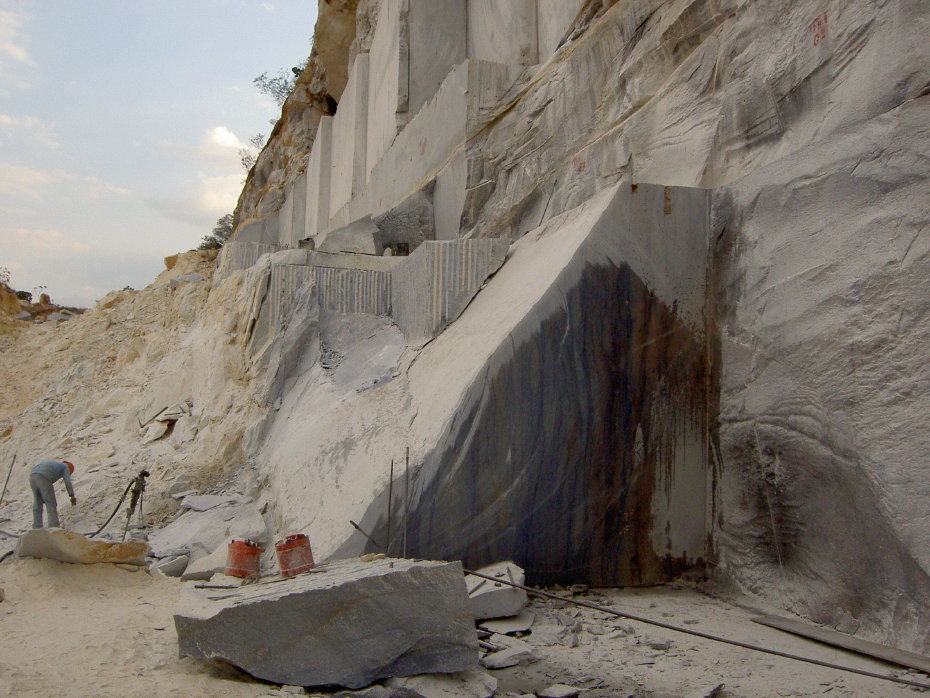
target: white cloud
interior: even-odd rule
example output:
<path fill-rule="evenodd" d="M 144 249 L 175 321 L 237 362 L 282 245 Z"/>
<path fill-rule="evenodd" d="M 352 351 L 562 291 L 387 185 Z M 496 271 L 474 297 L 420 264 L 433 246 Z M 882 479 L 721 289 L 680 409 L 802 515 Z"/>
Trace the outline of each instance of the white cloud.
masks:
<path fill-rule="evenodd" d="M 201 178 L 198 200 L 198 207 L 202 211 L 216 217 L 232 212 L 236 205 L 242 188 L 242 173 L 222 176 L 208 177 Z"/>
<path fill-rule="evenodd" d="M 38 170 L 33 168 L 0 162 L 0 193 L 18 197 L 39 198 L 42 189 L 52 185 L 73 179 L 72 175 L 60 170 Z"/>
<path fill-rule="evenodd" d="M 275 13 L 276 9 L 274 4 L 269 2 L 264 2 L 260 5 L 267 13 Z"/>
<path fill-rule="evenodd" d="M 18 137 L 24 134 L 28 138 L 51 149 L 58 149 L 60 145 L 54 135 L 53 126 L 38 118 L 29 116 L 17 117 L 6 114 L 0 113 L 0 131 L 9 138 Z"/>
<path fill-rule="evenodd" d="M 83 253 L 91 250 L 92 246 L 74 239 L 59 231 L 46 229 L 12 228 L 0 228 L 0 242 L 23 253 L 35 251 L 43 252 L 54 252 Z M 10 264 L 17 264 L 15 260 Z"/>
<path fill-rule="evenodd" d="M 131 193 L 129 189 L 110 184 L 93 176 L 84 176 L 83 181 L 84 194 L 88 197 L 97 200 L 112 196 L 125 196 Z"/>
<path fill-rule="evenodd" d="M 149 199 L 148 202 L 151 207 L 168 218 L 208 229 L 213 226 L 218 218 L 234 210 L 242 187 L 243 174 L 209 176 L 201 173 L 196 184 L 196 193 L 183 196 L 167 196 Z"/>
<path fill-rule="evenodd" d="M 241 165 L 239 153 L 240 149 L 247 149 L 254 152 L 254 148 L 241 140 L 234 132 L 224 125 L 219 125 L 205 130 L 196 146 L 166 142 L 162 143 L 161 147 L 166 151 L 171 152 L 194 162 L 202 169 L 214 174 L 241 170 Z"/>
<path fill-rule="evenodd" d="M 17 88 L 27 87 L 28 83 L 14 73 L 14 69 L 26 65 L 34 65 L 32 58 L 24 43 L 24 29 L 29 20 L 29 16 L 24 12 L 5 3 L 7 7 L 0 7 L 0 80 L 8 83 Z"/>

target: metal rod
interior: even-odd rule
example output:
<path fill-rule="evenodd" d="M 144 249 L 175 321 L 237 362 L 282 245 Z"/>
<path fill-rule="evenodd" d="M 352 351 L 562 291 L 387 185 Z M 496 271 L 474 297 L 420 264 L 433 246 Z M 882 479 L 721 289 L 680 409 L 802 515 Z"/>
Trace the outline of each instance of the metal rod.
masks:
<path fill-rule="evenodd" d="M 405 485 L 404 508 L 403 535 L 402 557 L 407 558 L 407 537 L 408 527 L 409 505 L 409 446 L 406 447 L 405 466 Z"/>
<path fill-rule="evenodd" d="M 595 610 L 605 614 L 628 619 L 714 641 L 808 663 L 924 689 L 930 689 L 930 684 L 921 683 L 885 674 L 881 674 L 789 653 L 681 627 L 618 611 L 595 604 L 561 596 L 473 571 L 464 570 L 465 574 L 471 575 L 524 590 L 530 594 L 560 601 Z"/>
<path fill-rule="evenodd" d="M 367 533 L 354 521 L 350 520 L 349 523 L 359 532 L 367 539 L 378 548 L 382 548 L 382 546 Z"/>
<path fill-rule="evenodd" d="M 392 508 L 393 490 L 394 468 L 394 459 L 391 459 L 389 481 L 388 501 L 387 522 L 387 542 L 386 553 L 389 557 L 392 538 Z"/>
<path fill-rule="evenodd" d="M 3 500 L 7 487 L 15 462 L 17 455 L 14 453 L 11 463 L 6 480 L 5 481 L 2 493 L 0 493 L 0 505 L 2 505 Z"/>

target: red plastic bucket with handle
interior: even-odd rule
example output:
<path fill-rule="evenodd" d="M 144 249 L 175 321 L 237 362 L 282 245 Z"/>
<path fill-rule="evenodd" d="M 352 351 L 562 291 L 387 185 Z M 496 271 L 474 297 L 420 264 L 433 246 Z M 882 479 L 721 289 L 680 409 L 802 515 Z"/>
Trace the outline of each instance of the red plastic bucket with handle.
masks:
<path fill-rule="evenodd" d="M 291 577 L 310 570 L 315 567 L 311 546 L 308 537 L 303 534 L 294 534 L 286 537 L 284 541 L 279 541 L 276 545 L 276 553 L 281 575 L 285 577 Z"/>
<path fill-rule="evenodd" d="M 225 575 L 245 578 L 258 576 L 260 572 L 260 555 L 265 550 L 249 541 L 233 540 L 229 543 L 226 566 L 224 571 Z"/>

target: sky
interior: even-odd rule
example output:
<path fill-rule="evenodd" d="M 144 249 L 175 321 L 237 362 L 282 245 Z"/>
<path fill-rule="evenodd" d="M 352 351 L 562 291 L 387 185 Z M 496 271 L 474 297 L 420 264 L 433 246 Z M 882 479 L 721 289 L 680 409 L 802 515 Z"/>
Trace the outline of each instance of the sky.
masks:
<path fill-rule="evenodd" d="M 196 247 L 221 216 L 233 212 L 245 175 L 238 152 L 258 133 L 269 134 L 279 110 L 272 99 L 259 93 L 251 81 L 264 71 L 272 75 L 301 63 L 309 55 L 316 12 L 315 0 L 0 0 L 0 267 L 10 270 L 12 288 L 34 292 L 43 285 L 55 303 L 87 307 L 113 289 L 146 287 L 164 268 L 163 257 Z"/>

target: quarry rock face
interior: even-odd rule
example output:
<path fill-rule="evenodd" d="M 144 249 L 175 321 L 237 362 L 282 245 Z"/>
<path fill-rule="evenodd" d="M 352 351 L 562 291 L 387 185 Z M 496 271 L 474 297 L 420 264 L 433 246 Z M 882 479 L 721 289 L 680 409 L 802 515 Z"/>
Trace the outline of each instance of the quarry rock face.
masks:
<path fill-rule="evenodd" d="M 42 528 L 29 531 L 20 538 L 14 553 L 19 557 L 48 558 L 62 562 L 87 564 L 104 563 L 119 563 L 135 565 L 145 565 L 145 559 L 149 552 L 148 543 L 134 541 L 119 543 L 90 539 L 78 533 L 62 529 L 47 529 Z"/>
<path fill-rule="evenodd" d="M 230 477 L 250 480 L 254 498 L 234 527 L 226 506 L 183 516 L 151 539 L 158 555 L 201 557 L 236 537 L 269 537 L 260 511 L 281 531 L 306 531 L 319 558 L 373 551 L 463 560 L 469 569 L 512 558 L 531 583 L 656 584 L 685 571 L 718 575 L 797 613 L 870 639 L 924 652 L 930 650 L 930 529 L 926 520 L 927 482 L 926 201 L 930 15 L 924 0 L 887 2 L 707 1 L 457 0 L 440 13 L 434 0 L 322 2 L 316 56 L 303 74 L 241 196 L 235 236 L 225 245 L 211 284 L 174 280 L 212 270 L 204 253 L 183 255 L 146 291 L 113 291 L 91 310 L 58 326 L 20 328 L 49 335 L 3 346 L 10 366 L 35 364 L 4 379 L 0 431 L 10 452 L 21 453 L 10 488 L 26 498 L 24 465 L 48 442 L 98 465 L 81 473 L 87 494 L 75 515 L 103 521 L 127 462 L 159 463 L 156 490 L 187 474 L 198 488 Z M 145 431 L 162 409 L 192 397 L 194 409 L 174 423 Z M 348 519 L 360 523 L 376 544 L 353 532 Z"/>
<path fill-rule="evenodd" d="M 748 587 L 794 594 L 807 615 L 832 626 L 842 623 L 928 651 L 927 628 L 915 622 L 930 601 L 930 534 L 921 523 L 930 491 L 921 455 L 930 443 L 920 394 L 911 387 L 930 380 L 926 357 L 929 338 L 924 318 L 930 267 L 930 211 L 914 204 L 930 196 L 925 164 L 930 156 L 930 101 L 926 96 L 841 132 L 732 184 L 719 194 L 716 214 L 719 303 L 722 336 L 720 444 L 727 467 L 722 473 L 719 550 L 724 571 Z"/>
<path fill-rule="evenodd" d="M 175 619 L 181 655 L 204 659 L 223 659 L 262 679 L 284 684 L 304 686 L 336 685 L 351 688 L 363 687 L 382 677 L 461 672 L 477 667 L 478 645 L 467 603 L 461 566 L 457 563 L 382 559 L 367 563 L 354 560 L 327 564 L 325 572 L 304 574 L 272 583 L 260 583 L 223 593 L 184 587 Z"/>
<path fill-rule="evenodd" d="M 460 558 L 470 569 L 508 557 L 525 569 L 530 583 L 652 584 L 700 563 L 705 554 L 707 372 L 704 325 L 705 267 L 710 197 L 705 190 L 620 184 L 516 242 L 507 261 L 454 323 L 420 353 L 409 378 L 412 399 L 430 400 L 431 413 L 415 418 L 412 431 L 431 445 L 410 484 L 407 550 L 418 556 Z M 377 540 L 401 541 L 402 530 L 386 531 L 387 489 L 394 494 L 393 512 L 403 510 L 404 481 L 398 477 L 392 488 L 382 489 L 359 523 Z M 372 545 L 356 533 L 338 552 L 346 554 Z M 441 385 L 449 396 L 441 403 L 432 391 Z"/>

